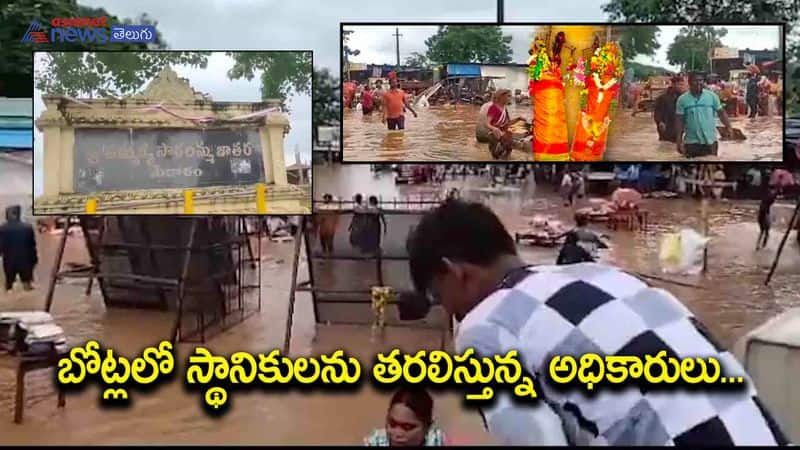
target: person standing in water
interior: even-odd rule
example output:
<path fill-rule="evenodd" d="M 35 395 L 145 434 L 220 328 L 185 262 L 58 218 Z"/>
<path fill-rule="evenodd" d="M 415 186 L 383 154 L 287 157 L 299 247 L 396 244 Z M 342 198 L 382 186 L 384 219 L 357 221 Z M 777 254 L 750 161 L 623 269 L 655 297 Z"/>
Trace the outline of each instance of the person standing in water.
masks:
<path fill-rule="evenodd" d="M 374 109 L 374 95 L 372 89 L 368 83 L 364 88 L 361 96 L 362 114 L 366 116 L 367 115 L 371 115 Z"/>
<path fill-rule="evenodd" d="M 770 186 L 765 193 L 760 203 L 758 213 L 758 222 L 760 230 L 759 237 L 757 243 L 756 250 L 759 250 L 767 246 L 769 237 L 769 233 L 771 226 L 771 208 L 777 198 L 778 192 Z"/>
<path fill-rule="evenodd" d="M 21 207 L 16 205 L 6 208 L 6 222 L 0 228 L 0 255 L 3 259 L 3 266 L 5 277 L 5 291 L 10 291 L 18 275 L 25 290 L 30 292 L 33 288 L 32 283 L 34 269 L 38 261 L 37 247 L 33 227 L 21 220 Z M 68 232 L 69 224 L 67 223 L 64 233 Z"/>
<path fill-rule="evenodd" d="M 667 91 L 658 97 L 655 102 L 654 113 L 654 119 L 656 123 L 659 141 L 676 142 L 676 105 L 678 97 L 684 93 L 685 89 L 683 77 L 676 76 L 671 79 L 671 84 Z"/>
<path fill-rule="evenodd" d="M 677 123 L 677 149 L 679 153 L 687 157 L 694 157 L 712 155 L 718 155 L 718 146 L 716 120 L 717 115 L 725 126 L 729 136 L 734 136 L 733 129 L 719 97 L 710 90 L 704 87 L 704 75 L 695 72 L 690 74 L 689 79 L 690 89 L 679 97 L 676 105 Z"/>
<path fill-rule="evenodd" d="M 339 214 L 329 210 L 333 209 L 333 198 L 331 194 L 327 193 L 323 196 L 323 204 L 321 209 L 325 211 L 314 215 L 318 224 L 318 230 L 320 242 L 322 248 L 322 252 L 328 255 L 332 255 L 334 248 L 334 240 L 339 219 Z"/>
<path fill-rule="evenodd" d="M 381 246 L 381 236 L 386 234 L 388 230 L 385 217 L 380 209 L 378 199 L 375 195 L 369 197 L 364 220 L 364 226 L 363 251 L 370 253 L 376 253 L 380 252 Z"/>
<path fill-rule="evenodd" d="M 390 89 L 382 95 L 383 113 L 382 122 L 386 123 L 389 130 L 405 130 L 405 117 L 404 112 L 406 108 L 411 111 L 415 118 L 418 116 L 415 110 L 410 106 L 407 94 L 403 90 L 399 88 L 399 81 L 394 77 L 390 79 Z"/>

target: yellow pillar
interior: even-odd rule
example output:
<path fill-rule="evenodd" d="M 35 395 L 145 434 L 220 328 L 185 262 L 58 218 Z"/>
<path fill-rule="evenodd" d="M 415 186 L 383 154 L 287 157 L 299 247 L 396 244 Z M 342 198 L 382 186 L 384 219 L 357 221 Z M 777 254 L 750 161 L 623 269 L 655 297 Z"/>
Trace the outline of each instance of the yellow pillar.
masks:
<path fill-rule="evenodd" d="M 94 215 L 97 211 L 97 199 L 95 198 L 90 198 L 86 203 L 86 214 Z"/>
<path fill-rule="evenodd" d="M 562 75 L 566 72 L 566 68 L 571 64 L 576 63 L 578 58 L 589 53 L 588 49 L 591 49 L 596 32 L 604 32 L 605 26 L 587 25 L 565 25 L 561 26 L 553 26 L 551 34 L 551 41 L 548 45 L 548 49 L 552 49 L 553 41 L 558 32 L 564 31 L 567 45 L 562 50 L 561 54 L 562 62 Z M 567 85 L 565 88 L 565 95 L 568 136 L 570 149 L 574 138 L 580 110 L 580 94 L 581 88 L 575 86 Z M 575 47 L 574 57 L 571 57 L 571 50 L 567 46 Z M 601 36 L 601 43 L 605 40 L 605 35 Z"/>
<path fill-rule="evenodd" d="M 193 191 L 190 189 L 186 189 L 184 192 L 184 214 L 194 214 L 193 197 Z"/>
<path fill-rule="evenodd" d="M 258 214 L 267 214 L 266 189 L 266 185 L 262 183 L 256 184 L 256 202 L 257 210 Z"/>

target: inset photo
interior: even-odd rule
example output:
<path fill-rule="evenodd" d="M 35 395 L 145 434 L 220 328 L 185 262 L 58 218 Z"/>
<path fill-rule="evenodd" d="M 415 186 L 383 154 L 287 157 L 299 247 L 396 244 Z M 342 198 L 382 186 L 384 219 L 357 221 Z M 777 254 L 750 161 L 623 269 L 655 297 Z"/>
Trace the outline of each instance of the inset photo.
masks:
<path fill-rule="evenodd" d="M 342 24 L 342 162 L 484 162 L 497 160 L 556 162 L 668 162 L 691 161 L 726 162 L 781 161 L 784 129 L 784 28 L 782 24 L 752 25 L 540 24 L 491 25 L 487 24 Z"/>
<path fill-rule="evenodd" d="M 34 114 L 35 120 L 34 215 L 129 214 L 176 214 L 180 215 L 253 214 L 303 215 L 311 213 L 311 120 L 312 52 L 306 51 L 239 52 L 235 51 L 154 51 L 146 52 L 35 52 L 34 57 Z"/>

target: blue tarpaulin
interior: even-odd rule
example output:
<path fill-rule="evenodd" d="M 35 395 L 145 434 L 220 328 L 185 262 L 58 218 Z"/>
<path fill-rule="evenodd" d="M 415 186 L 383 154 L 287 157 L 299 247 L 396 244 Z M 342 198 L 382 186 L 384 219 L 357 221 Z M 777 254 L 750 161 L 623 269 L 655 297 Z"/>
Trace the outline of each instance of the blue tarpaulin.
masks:
<path fill-rule="evenodd" d="M 447 73 L 448 77 L 480 77 L 481 73 L 480 66 L 476 64 L 447 64 Z"/>
<path fill-rule="evenodd" d="M 0 98 L 0 151 L 11 149 L 28 149 L 32 148 L 33 140 L 33 123 L 32 104 L 31 99 L 4 98 Z"/>

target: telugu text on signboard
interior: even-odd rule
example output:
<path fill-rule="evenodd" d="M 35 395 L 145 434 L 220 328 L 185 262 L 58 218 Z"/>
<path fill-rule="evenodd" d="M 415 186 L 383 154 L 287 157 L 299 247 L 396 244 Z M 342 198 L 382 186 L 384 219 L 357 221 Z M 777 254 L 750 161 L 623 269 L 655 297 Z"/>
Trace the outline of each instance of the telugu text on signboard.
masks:
<path fill-rule="evenodd" d="M 116 190 L 186 188 L 228 185 L 242 185 L 264 182 L 264 167 L 260 137 L 257 129 L 222 130 L 160 129 L 93 129 L 81 128 L 75 130 L 74 173 L 74 190 L 79 193 Z"/>

